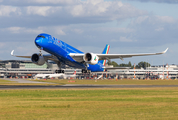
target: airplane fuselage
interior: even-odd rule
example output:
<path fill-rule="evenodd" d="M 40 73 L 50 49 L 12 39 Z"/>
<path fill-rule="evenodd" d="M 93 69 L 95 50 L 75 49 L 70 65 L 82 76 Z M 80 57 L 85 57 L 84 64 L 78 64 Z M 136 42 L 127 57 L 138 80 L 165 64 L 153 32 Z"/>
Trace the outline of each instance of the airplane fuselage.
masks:
<path fill-rule="evenodd" d="M 93 65 L 89 64 L 86 65 L 81 62 L 78 62 L 73 59 L 69 54 L 72 53 L 84 53 L 79 50 L 58 39 L 51 36 L 52 35 L 44 34 L 40 34 L 40 36 L 39 34 L 35 40 L 35 43 L 37 47 L 51 54 L 56 56 L 60 62 L 61 62 L 69 66 L 76 68 L 85 69 L 87 65 L 87 69 L 91 71 L 92 72 L 97 72 L 105 70 L 103 68 L 103 63 L 102 65 L 99 61 L 98 64 Z"/>

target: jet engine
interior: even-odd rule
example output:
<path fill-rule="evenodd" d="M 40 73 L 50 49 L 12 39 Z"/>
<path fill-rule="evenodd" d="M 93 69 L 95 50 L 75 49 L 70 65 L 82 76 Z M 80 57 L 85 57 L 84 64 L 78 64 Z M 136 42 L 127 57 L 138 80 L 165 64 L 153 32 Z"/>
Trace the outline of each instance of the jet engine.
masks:
<path fill-rule="evenodd" d="M 44 57 L 39 54 L 36 53 L 32 55 L 31 60 L 34 64 L 38 65 L 42 66 L 41 65 L 45 64 L 45 60 Z"/>
<path fill-rule="evenodd" d="M 92 53 L 86 53 L 83 58 L 85 62 L 93 65 L 97 64 L 98 62 L 99 57 L 96 55 Z"/>

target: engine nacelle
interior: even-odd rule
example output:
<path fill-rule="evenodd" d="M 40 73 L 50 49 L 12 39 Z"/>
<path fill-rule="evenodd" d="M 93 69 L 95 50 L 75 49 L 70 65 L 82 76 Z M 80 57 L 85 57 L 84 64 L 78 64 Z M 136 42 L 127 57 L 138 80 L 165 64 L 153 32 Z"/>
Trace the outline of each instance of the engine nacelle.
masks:
<path fill-rule="evenodd" d="M 85 62 L 93 65 L 97 64 L 98 62 L 99 57 L 96 55 L 92 53 L 86 53 L 83 58 Z"/>
<path fill-rule="evenodd" d="M 39 65 L 40 65 L 40 66 L 45 64 L 45 60 L 44 57 L 39 54 L 36 53 L 32 55 L 31 60 L 34 64 Z"/>

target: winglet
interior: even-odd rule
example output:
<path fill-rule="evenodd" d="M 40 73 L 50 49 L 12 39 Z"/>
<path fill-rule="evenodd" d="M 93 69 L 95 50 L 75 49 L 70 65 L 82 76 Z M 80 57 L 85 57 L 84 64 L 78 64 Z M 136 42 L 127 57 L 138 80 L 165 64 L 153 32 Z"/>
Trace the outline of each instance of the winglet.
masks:
<path fill-rule="evenodd" d="M 11 53 L 12 56 L 14 56 L 14 50 L 12 50 Z"/>
<path fill-rule="evenodd" d="M 168 51 L 168 47 L 167 49 L 162 53 L 166 53 Z"/>

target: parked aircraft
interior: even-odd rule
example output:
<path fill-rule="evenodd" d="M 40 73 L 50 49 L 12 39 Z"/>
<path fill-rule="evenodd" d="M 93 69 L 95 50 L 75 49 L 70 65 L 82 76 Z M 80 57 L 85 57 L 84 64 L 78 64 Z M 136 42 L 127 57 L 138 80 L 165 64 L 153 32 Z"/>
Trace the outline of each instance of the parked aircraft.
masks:
<path fill-rule="evenodd" d="M 96 79 L 101 79 L 103 77 L 103 73 L 102 75 L 101 75 Z"/>
<path fill-rule="evenodd" d="M 72 75 L 67 75 L 63 73 L 57 74 L 38 74 L 33 77 L 34 79 L 39 78 L 44 78 L 42 79 L 49 78 L 57 78 L 61 77 L 65 79 L 68 78 L 73 78 L 77 76 L 76 74 L 76 70 Z"/>
<path fill-rule="evenodd" d="M 14 49 L 11 53 L 11 55 L 18 57 L 27 58 L 31 58 L 31 59 L 33 63 L 38 65 L 42 65 L 49 60 L 56 62 L 60 70 L 58 70 L 58 73 L 64 73 L 63 69 L 62 71 L 61 68 L 61 64 L 63 63 L 69 66 L 76 68 L 82 69 L 82 72 L 85 73 L 90 71 L 93 72 L 101 72 L 107 69 L 113 69 L 113 68 L 105 66 L 106 60 L 114 59 L 118 58 L 122 60 L 124 59 L 122 58 L 127 58 L 135 56 L 142 56 L 153 55 L 157 55 L 165 53 L 168 49 L 168 48 L 164 51 L 159 53 L 155 53 L 129 54 L 108 54 L 108 53 L 110 46 L 108 45 L 107 44 L 102 53 L 102 54 L 87 52 L 88 53 L 83 53 L 83 52 L 56 38 L 55 38 L 48 34 L 43 33 L 41 34 L 40 34 L 36 37 L 35 42 L 36 46 L 40 49 L 40 52 L 39 53 L 35 53 L 31 56 L 22 56 L 14 55 Z M 43 55 L 41 52 L 41 50 L 43 50 L 49 53 L 51 54 Z M 123 67 L 120 69 L 124 69 Z"/>

